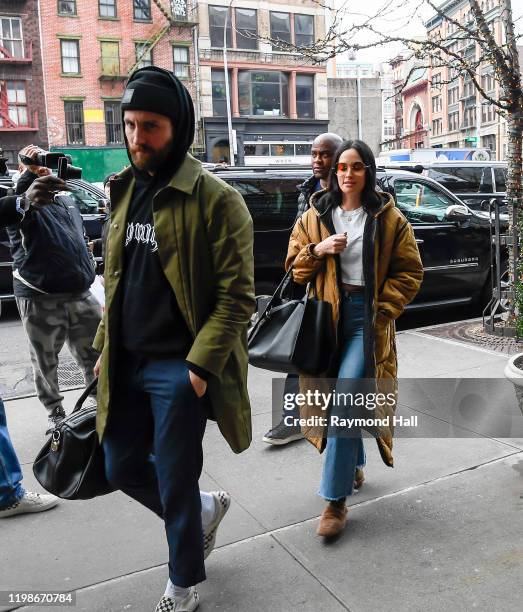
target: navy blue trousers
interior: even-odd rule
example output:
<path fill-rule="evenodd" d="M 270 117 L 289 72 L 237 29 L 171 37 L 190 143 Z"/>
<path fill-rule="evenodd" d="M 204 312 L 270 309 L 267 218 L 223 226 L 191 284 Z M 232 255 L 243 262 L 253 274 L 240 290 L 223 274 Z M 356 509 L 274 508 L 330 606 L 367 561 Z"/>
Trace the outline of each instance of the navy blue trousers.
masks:
<path fill-rule="evenodd" d="M 110 483 L 154 512 L 164 521 L 169 549 L 169 576 L 174 585 L 188 587 L 205 580 L 200 496 L 198 483 L 203 465 L 202 441 L 207 419 L 207 398 L 197 398 L 189 379 L 189 372 L 184 359 L 148 360 L 124 352 L 119 357 L 110 413 L 103 443 L 106 459 L 106 473 Z"/>

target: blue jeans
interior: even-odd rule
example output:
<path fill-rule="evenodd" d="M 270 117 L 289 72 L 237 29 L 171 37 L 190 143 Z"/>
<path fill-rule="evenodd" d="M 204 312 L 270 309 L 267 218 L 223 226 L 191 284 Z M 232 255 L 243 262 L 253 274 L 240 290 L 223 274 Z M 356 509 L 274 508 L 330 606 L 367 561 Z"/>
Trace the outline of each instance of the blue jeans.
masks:
<path fill-rule="evenodd" d="M 103 443 L 106 459 L 106 474 L 110 483 L 154 512 L 164 521 L 169 550 L 169 577 L 174 585 L 188 587 L 205 580 L 201 503 L 198 481 L 202 472 L 203 458 L 202 443 L 207 417 L 207 399 L 197 397 L 190 382 L 188 369 L 183 359 L 148 360 L 128 353 L 118 355 L 118 362 L 110 414 Z"/>
<path fill-rule="evenodd" d="M 365 466 L 365 454 L 361 431 L 352 430 L 351 437 L 328 437 L 325 452 L 325 458 L 321 482 L 318 494 L 326 500 L 337 500 L 352 495 L 356 468 Z M 363 293 L 342 295 L 340 315 L 341 351 L 338 378 L 343 379 L 353 379 L 364 378 L 364 353 L 363 336 L 364 302 Z"/>
<path fill-rule="evenodd" d="M 10 438 L 8 430 L 4 405 L 0 397 L 0 510 L 8 507 L 12 505 L 22 498 L 25 492 L 21 484 L 22 476 L 21 468 Z"/>

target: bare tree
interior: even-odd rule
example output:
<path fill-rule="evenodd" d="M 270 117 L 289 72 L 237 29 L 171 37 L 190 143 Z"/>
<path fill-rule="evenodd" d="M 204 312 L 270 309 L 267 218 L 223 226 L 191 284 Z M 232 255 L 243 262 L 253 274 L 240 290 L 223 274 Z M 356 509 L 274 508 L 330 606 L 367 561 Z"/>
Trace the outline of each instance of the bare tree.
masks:
<path fill-rule="evenodd" d="M 465 79 L 472 83 L 477 93 L 487 103 L 491 104 L 507 121 L 507 160 L 508 164 L 507 195 L 510 224 L 509 232 L 514 237 L 509 245 L 510 299 L 507 326 L 517 325 L 518 335 L 523 336 L 523 262 L 519 255 L 519 246 L 523 236 L 523 199 L 522 166 L 523 124 L 523 90 L 517 44 L 519 37 L 515 33 L 511 0 L 498 0 L 503 35 L 500 43 L 496 38 L 489 15 L 493 3 L 474 0 L 464 0 L 470 8 L 466 19 L 453 18 L 455 4 L 449 11 L 449 1 L 438 6 L 434 0 L 412 0 L 405 2 L 385 0 L 379 9 L 368 15 L 343 8 L 333 10 L 317 0 L 317 4 L 324 6 L 331 16 L 331 24 L 323 38 L 310 47 L 298 47 L 277 39 L 263 38 L 281 50 L 297 52 L 318 62 L 322 62 L 346 52 L 355 52 L 378 47 L 402 47 L 406 52 L 405 61 L 416 59 L 414 66 L 406 76 L 403 87 L 407 84 L 413 70 L 425 67 L 433 72 L 440 68 L 448 68 L 448 79 L 441 79 L 440 83 L 447 84 Z M 425 37 L 405 35 L 415 21 L 428 13 L 440 17 L 446 28 L 435 28 Z M 499 85 L 499 94 L 494 95 L 482 82 L 480 69 L 488 65 L 493 66 L 495 79 Z M 391 26 L 396 14 L 409 9 L 409 17 Z M 464 49 L 472 45 L 475 53 L 466 53 Z M 359 5 L 359 11 L 363 10 L 364 3 Z"/>

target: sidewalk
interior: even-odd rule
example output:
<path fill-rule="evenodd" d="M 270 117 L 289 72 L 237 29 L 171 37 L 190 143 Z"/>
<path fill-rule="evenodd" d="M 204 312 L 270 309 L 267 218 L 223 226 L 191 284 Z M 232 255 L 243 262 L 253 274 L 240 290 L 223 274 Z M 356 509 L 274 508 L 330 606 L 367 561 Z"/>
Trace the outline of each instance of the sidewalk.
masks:
<path fill-rule="evenodd" d="M 250 388 L 253 410 L 253 442 L 250 449 L 237 457 L 228 448 L 213 422 L 208 425 L 205 440 L 205 460 L 201 489 L 227 489 L 234 501 L 218 535 L 217 548 L 207 561 L 207 580 L 199 588 L 202 612 L 217 610 L 229 612 L 337 612 L 482 611 L 517 612 L 523 599 L 523 439 L 470 438 L 466 439 L 398 439 L 395 444 L 395 469 L 385 468 L 372 441 L 366 440 L 368 463 L 364 488 L 350 499 L 349 522 L 345 533 L 335 544 L 325 545 L 315 535 L 316 522 L 324 503 L 316 494 L 322 462 L 313 447 L 303 441 L 279 449 L 260 442 L 271 421 L 271 372 L 251 369 Z M 120 492 L 88 502 L 62 502 L 55 511 L 0 521 L 0 590 L 77 590 L 76 610 L 108 612 L 124 610 L 152 612 L 167 580 L 167 552 L 161 521 Z M 436 337 L 413 330 L 398 333 L 397 342 L 401 377 L 502 377 L 507 356 Z M 32 475 L 31 462 L 44 441 L 45 413 L 35 398 L 5 402 L 13 441 L 24 467 L 26 488 L 40 490 Z M 67 407 L 72 407 L 78 391 L 67 392 Z"/>

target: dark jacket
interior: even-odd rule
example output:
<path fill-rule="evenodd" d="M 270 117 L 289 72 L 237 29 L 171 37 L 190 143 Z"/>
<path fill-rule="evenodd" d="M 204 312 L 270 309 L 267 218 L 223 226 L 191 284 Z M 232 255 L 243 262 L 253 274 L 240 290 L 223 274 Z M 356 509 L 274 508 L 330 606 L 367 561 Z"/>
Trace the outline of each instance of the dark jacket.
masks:
<path fill-rule="evenodd" d="M 4 227 L 11 224 L 17 223 L 21 218 L 21 216 L 16 209 L 16 196 L 7 196 L 0 198 L 0 227 Z"/>
<path fill-rule="evenodd" d="M 393 198 L 388 194 L 380 194 L 380 205 L 374 212 L 369 211 L 364 231 L 363 246 L 363 270 L 365 281 L 364 297 L 365 301 L 364 340 L 365 378 L 377 380 L 378 391 L 386 393 L 397 388 L 397 362 L 395 338 L 395 321 L 417 294 L 423 278 L 423 268 L 412 228 L 401 212 L 395 206 Z M 329 302 L 332 307 L 334 330 L 336 334 L 340 309 L 339 266 L 337 257 L 330 255 L 319 258 L 312 253 L 312 247 L 336 232 L 332 220 L 332 200 L 325 196 L 325 192 L 318 192 L 312 199 L 310 208 L 295 226 L 290 239 L 286 262 L 287 271 L 292 264 L 294 280 L 301 285 L 313 281 L 317 299 Z M 372 432 L 376 439 L 383 460 L 389 467 L 393 465 L 392 448 L 393 426 L 383 426 Z M 304 434 L 320 451 L 324 449 L 326 440 L 322 428 L 313 427 Z M 376 417 L 380 420 L 390 416 L 391 423 L 395 408 L 395 401 L 376 409 Z M 318 388 L 320 377 L 312 381 L 300 377 L 300 390 L 305 393 L 309 387 Z M 315 406 L 307 406 L 309 413 L 301 416 L 317 416 Z"/>
<path fill-rule="evenodd" d="M 22 218 L 19 214 L 16 222 L 7 227 L 13 260 L 13 276 L 22 284 L 40 294 L 80 294 L 88 290 L 95 278 L 95 262 L 87 247 L 82 217 L 73 200 L 65 196 L 57 196 L 55 203 L 29 209 Z M 24 193 L 37 176 L 27 171 L 20 179 L 17 188 L 17 193 Z"/>
<path fill-rule="evenodd" d="M 298 186 L 299 191 L 298 202 L 298 208 L 297 213 L 296 220 L 302 216 L 304 212 L 308 211 L 310 204 L 310 199 L 313 194 L 316 190 L 317 179 L 313 175 L 305 180 L 302 184 Z"/>

